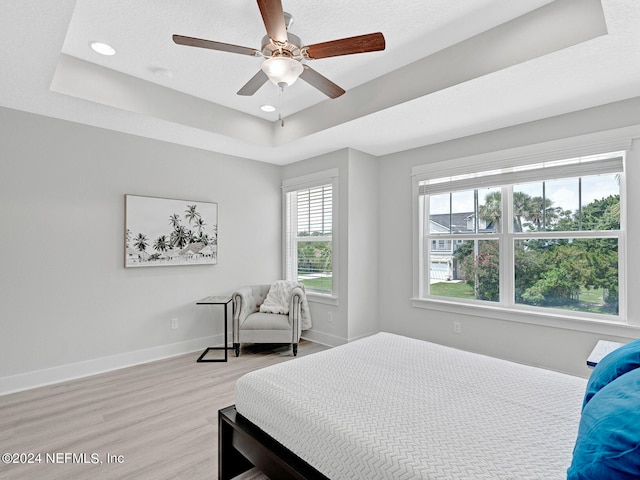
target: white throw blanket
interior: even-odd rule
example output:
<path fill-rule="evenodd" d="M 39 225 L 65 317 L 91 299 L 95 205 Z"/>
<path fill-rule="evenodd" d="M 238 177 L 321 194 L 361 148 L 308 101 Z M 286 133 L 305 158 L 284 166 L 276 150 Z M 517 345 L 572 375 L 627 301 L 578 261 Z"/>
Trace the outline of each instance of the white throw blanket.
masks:
<path fill-rule="evenodd" d="M 302 287 L 300 283 L 292 281 L 278 280 L 272 284 L 264 302 L 260 306 L 260 312 L 266 313 L 289 314 L 289 307 L 292 290 L 296 287 Z M 302 330 L 310 329 L 312 325 L 306 295 L 303 295 L 301 305 L 301 317 L 299 320 L 299 328 Z"/>

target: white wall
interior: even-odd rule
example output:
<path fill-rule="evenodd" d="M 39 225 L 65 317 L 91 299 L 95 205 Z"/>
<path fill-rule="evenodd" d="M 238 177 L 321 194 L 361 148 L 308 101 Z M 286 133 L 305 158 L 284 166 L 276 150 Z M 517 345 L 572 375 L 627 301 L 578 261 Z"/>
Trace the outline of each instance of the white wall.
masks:
<path fill-rule="evenodd" d="M 280 167 L 95 128 L 0 107 L 0 213 L 2 237 L 0 253 L 0 393 L 203 348 L 210 343 L 222 343 L 222 326 L 220 309 L 194 305 L 197 299 L 214 294 L 228 294 L 241 285 L 274 281 L 281 272 Z M 219 258 L 217 265 L 134 268 L 124 269 L 124 194 L 218 202 Z M 170 318 L 179 318 L 179 329 L 170 330 Z"/>
<path fill-rule="evenodd" d="M 569 137 L 586 136 L 578 141 L 596 143 L 603 139 L 633 132 L 640 136 L 639 124 L 640 98 L 517 126 L 387 156 L 380 158 L 378 196 L 379 213 L 378 222 L 380 260 L 378 266 L 379 290 L 379 325 L 380 329 L 520 362 L 585 376 L 589 373 L 584 361 L 599 338 L 625 342 L 640 336 L 640 330 L 636 328 L 604 328 L 605 333 L 585 326 L 585 331 L 551 327 L 439 310 L 412 307 L 414 258 L 413 253 L 413 235 L 414 217 L 411 172 L 411 167 L 446 160 L 554 141 L 555 147 L 574 142 Z M 638 247 L 640 240 L 640 190 L 636 187 L 640 179 L 640 144 L 636 141 L 628 158 L 627 173 L 632 182 L 628 194 L 628 281 L 629 317 L 640 324 L 640 303 L 635 294 L 640 286 L 640 255 Z M 462 334 L 453 334 L 453 320 L 462 322 Z M 623 128 L 613 133 L 604 131 Z M 510 320 L 518 320 L 518 316 L 512 315 Z"/>

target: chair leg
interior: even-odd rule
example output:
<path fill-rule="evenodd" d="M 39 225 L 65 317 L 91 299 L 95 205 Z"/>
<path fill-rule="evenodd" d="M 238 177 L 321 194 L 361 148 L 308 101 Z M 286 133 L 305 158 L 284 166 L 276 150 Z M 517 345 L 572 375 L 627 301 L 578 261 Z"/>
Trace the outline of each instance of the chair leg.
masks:
<path fill-rule="evenodd" d="M 234 343 L 235 356 L 238 357 L 240 353 L 240 343 Z"/>
<path fill-rule="evenodd" d="M 297 343 L 293 343 L 292 348 L 293 346 L 293 355 L 296 356 L 297 356 L 298 350 L 298 345 Z"/>

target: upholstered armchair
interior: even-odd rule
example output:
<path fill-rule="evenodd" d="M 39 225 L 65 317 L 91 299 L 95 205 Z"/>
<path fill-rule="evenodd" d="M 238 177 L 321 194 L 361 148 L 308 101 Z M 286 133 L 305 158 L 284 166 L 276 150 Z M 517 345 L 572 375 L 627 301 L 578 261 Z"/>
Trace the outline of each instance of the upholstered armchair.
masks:
<path fill-rule="evenodd" d="M 306 304 L 305 290 L 304 285 L 300 284 L 292 289 L 289 303 L 288 314 L 272 313 L 265 313 L 260 311 L 260 307 L 265 300 L 270 289 L 271 284 L 262 284 L 242 287 L 233 293 L 234 312 L 233 319 L 233 340 L 236 357 L 240 355 L 240 343 L 292 343 L 293 356 L 296 356 L 301 332 L 301 307 L 304 300 Z"/>

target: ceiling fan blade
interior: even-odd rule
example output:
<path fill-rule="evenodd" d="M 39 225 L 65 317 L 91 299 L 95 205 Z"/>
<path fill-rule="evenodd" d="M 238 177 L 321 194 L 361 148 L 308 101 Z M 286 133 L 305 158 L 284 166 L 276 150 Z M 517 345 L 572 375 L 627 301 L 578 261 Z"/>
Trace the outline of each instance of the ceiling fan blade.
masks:
<path fill-rule="evenodd" d="M 307 65 L 304 65 L 304 69 L 300 77 L 300 78 L 314 87 L 329 97 L 334 99 L 344 94 L 345 90 L 340 87 Z"/>
<path fill-rule="evenodd" d="M 268 77 L 261 69 L 237 92 L 237 95 L 248 96 L 252 95 L 263 85 L 268 81 Z"/>
<path fill-rule="evenodd" d="M 254 56 L 258 56 L 261 54 L 256 49 L 219 42 L 174 34 L 172 37 L 175 43 L 181 45 L 197 47 L 246 55 Z"/>
<path fill-rule="evenodd" d="M 370 34 L 352 37 L 331 41 L 310 45 L 306 47 L 306 56 L 311 59 L 315 59 L 368 52 L 385 50 L 385 40 L 382 33 L 378 32 Z"/>
<path fill-rule="evenodd" d="M 276 42 L 283 43 L 287 42 L 288 38 L 286 25 L 281 0 L 257 0 L 258 6 L 260 10 L 267 33 L 269 38 Z"/>

